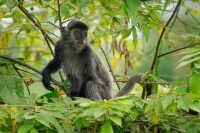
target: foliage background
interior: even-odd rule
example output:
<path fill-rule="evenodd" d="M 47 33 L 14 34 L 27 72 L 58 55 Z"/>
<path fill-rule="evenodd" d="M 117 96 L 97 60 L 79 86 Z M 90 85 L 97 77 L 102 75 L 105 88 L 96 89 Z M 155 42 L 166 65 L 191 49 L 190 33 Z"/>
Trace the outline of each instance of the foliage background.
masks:
<path fill-rule="evenodd" d="M 200 101 L 199 97 L 200 91 L 199 58 L 200 52 L 199 45 L 199 29 L 200 21 L 199 0 L 178 0 L 168 0 L 164 1 L 160 0 L 151 1 L 147 0 L 81 0 L 37 0 L 33 1 L 15 0 L 2 0 L 0 3 L 0 37 L 1 42 L 0 55 L 0 131 L 5 132 L 105 132 L 195 132 L 199 131 L 199 107 Z M 60 27 L 68 24 L 65 21 L 71 18 L 76 18 L 80 19 L 88 24 L 90 28 L 89 34 L 92 47 L 101 55 L 107 65 L 108 63 L 101 49 L 105 52 L 112 69 L 115 80 L 121 88 L 129 77 L 135 73 L 140 72 L 145 73 L 144 79 L 134 89 L 133 94 L 107 101 L 92 101 L 80 98 L 76 101 L 71 101 L 58 87 L 61 83 L 67 90 L 68 84 L 60 76 L 58 73 L 52 75 L 57 80 L 54 92 L 49 92 L 42 87 L 40 71 L 52 58 L 52 52 L 55 42 L 59 39 L 60 33 Z M 175 50 L 175 51 L 164 56 L 161 54 Z M 158 47 L 158 55 L 155 55 L 156 49 Z M 165 24 L 170 21 L 169 26 Z M 172 19 L 169 18 L 175 13 Z M 117 91 L 117 84 L 115 88 Z"/>

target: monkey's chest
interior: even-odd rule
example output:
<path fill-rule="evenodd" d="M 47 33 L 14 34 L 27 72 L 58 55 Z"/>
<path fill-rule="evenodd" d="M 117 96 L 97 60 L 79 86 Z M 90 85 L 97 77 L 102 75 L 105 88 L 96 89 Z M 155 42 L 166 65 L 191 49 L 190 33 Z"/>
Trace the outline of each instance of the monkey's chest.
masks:
<path fill-rule="evenodd" d="M 87 62 L 89 61 L 84 61 L 83 59 L 79 58 L 68 58 L 63 64 L 62 66 L 64 71 L 67 75 L 78 77 L 83 77 L 85 74 L 86 76 L 89 71 L 93 71 L 92 68 L 92 63 Z"/>

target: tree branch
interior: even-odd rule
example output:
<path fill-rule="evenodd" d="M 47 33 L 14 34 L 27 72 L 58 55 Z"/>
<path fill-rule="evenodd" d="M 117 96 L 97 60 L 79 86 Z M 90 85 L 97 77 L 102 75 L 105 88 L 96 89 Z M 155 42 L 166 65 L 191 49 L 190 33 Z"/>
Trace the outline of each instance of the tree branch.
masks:
<path fill-rule="evenodd" d="M 150 70 L 153 71 L 157 60 L 158 58 L 158 53 L 160 46 L 162 38 L 166 29 L 174 16 L 180 5 L 181 1 L 182 0 L 179 0 L 176 6 L 174 11 L 173 12 L 171 16 L 163 28 L 163 29 L 159 38 L 156 49 L 154 59 Z"/>
<path fill-rule="evenodd" d="M 186 49 L 190 47 L 192 47 L 200 44 L 200 43 L 198 43 L 184 47 L 174 50 L 168 52 L 158 55 L 158 59 L 159 58 L 166 55 L 176 52 L 181 50 Z"/>
<path fill-rule="evenodd" d="M 41 25 L 39 21 L 30 13 L 20 4 L 18 2 L 18 8 L 30 19 L 41 32 L 43 35 L 45 39 L 45 41 L 49 40 L 53 45 L 55 45 L 53 41 L 48 35 L 49 34 L 45 34 L 47 33 L 43 30 Z M 48 46 L 52 54 L 53 54 L 53 51 L 49 44 L 47 43 Z"/>
<path fill-rule="evenodd" d="M 41 71 L 40 71 L 29 65 L 19 61 L 10 57 L 2 55 L 0 55 L 0 58 L 2 58 L 10 61 L 18 64 L 30 69 L 39 74 L 42 75 Z M 51 78 L 51 81 L 62 90 L 67 94 L 67 92 L 63 86 L 53 78 Z"/>
<path fill-rule="evenodd" d="M 107 63 L 109 67 L 111 73 L 112 73 L 114 80 L 116 80 L 116 76 L 115 78 L 114 73 L 111 66 L 105 53 L 102 47 L 100 47 L 103 53 Z M 119 85 L 117 81 L 116 83 L 119 91 L 120 90 L 121 90 Z"/>

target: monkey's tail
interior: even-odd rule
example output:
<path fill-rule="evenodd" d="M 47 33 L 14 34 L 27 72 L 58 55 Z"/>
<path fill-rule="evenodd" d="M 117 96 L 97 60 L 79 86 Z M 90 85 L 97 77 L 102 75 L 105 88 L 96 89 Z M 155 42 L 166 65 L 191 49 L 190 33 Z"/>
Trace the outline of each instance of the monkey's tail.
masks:
<path fill-rule="evenodd" d="M 116 94 L 115 95 L 114 97 L 117 97 L 122 96 L 129 93 L 133 88 L 135 84 L 135 83 L 139 82 L 143 74 L 137 74 L 135 75 L 129 79 L 125 86 Z"/>

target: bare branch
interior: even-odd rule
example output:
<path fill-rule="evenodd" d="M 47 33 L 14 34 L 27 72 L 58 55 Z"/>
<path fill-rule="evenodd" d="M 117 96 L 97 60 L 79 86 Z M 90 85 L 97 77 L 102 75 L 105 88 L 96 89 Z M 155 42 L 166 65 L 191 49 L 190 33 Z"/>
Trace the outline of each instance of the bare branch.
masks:
<path fill-rule="evenodd" d="M 181 50 L 186 49 L 190 47 L 192 47 L 200 44 L 200 43 L 198 43 L 184 47 L 174 50 L 168 52 L 158 55 L 158 59 L 159 58 L 166 55 L 176 52 Z"/>
<path fill-rule="evenodd" d="M 158 58 L 158 53 L 160 46 L 162 38 L 166 29 L 174 16 L 180 5 L 181 1 L 182 0 L 179 0 L 179 1 L 176 6 L 174 11 L 173 12 L 171 16 L 163 28 L 163 29 L 160 36 L 157 44 L 156 51 L 154 57 L 154 59 L 150 70 L 153 71 L 157 60 Z"/>
<path fill-rule="evenodd" d="M 112 73 L 114 80 L 116 80 L 116 76 L 115 78 L 114 73 L 111 66 L 105 53 L 102 47 L 100 47 L 103 53 L 107 63 L 109 67 L 111 73 Z M 116 82 L 118 89 L 121 90 L 119 85 L 118 82 Z"/>

